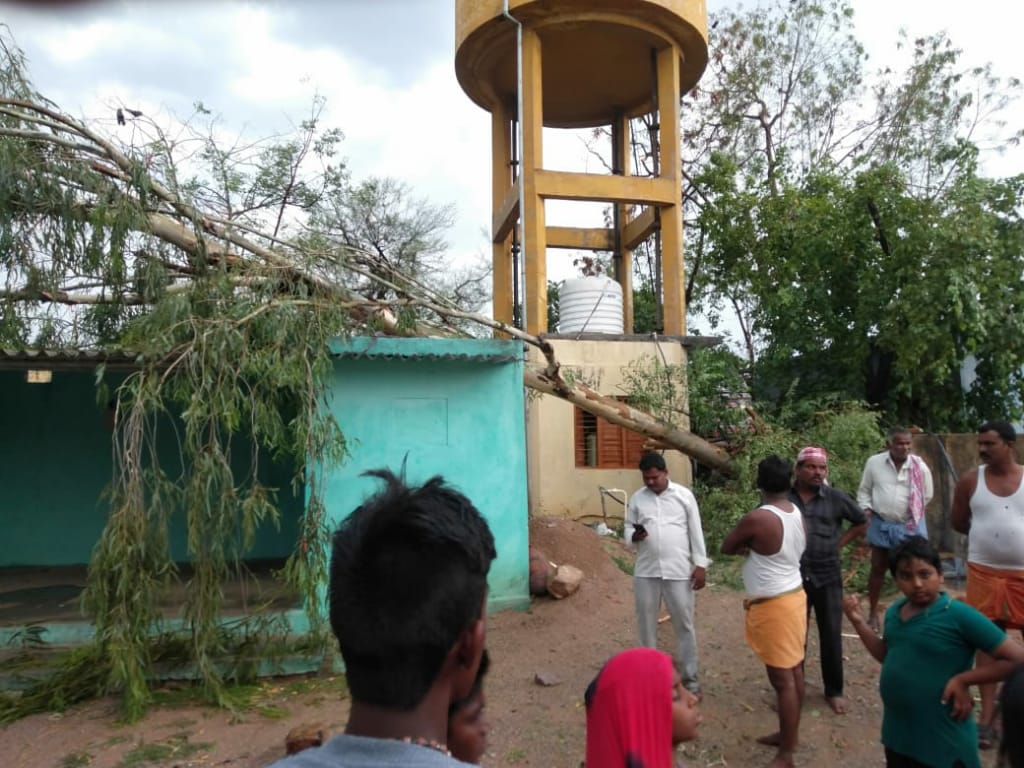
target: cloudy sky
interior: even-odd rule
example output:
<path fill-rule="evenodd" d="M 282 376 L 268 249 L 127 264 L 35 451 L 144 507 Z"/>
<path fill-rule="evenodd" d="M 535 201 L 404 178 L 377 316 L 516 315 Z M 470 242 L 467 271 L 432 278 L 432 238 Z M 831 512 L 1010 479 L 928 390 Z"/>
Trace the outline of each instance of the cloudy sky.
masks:
<path fill-rule="evenodd" d="M 356 179 L 372 174 L 399 177 L 435 204 L 455 203 L 458 223 L 450 235 L 454 259 L 489 252 L 485 230 L 490 219 L 489 120 L 461 91 L 454 76 L 454 0 L 296 0 L 241 3 L 179 0 L 68 2 L 0 2 L 0 17 L 27 56 L 36 86 L 73 115 L 109 121 L 110 130 L 115 130 L 113 109 L 122 104 L 140 109 L 150 116 L 187 117 L 198 100 L 223 117 L 227 128 L 253 139 L 284 129 L 307 113 L 314 93 L 327 97 L 326 122 L 341 128 L 346 136 L 341 151 Z M 1018 30 L 1008 19 L 1006 0 L 853 0 L 859 36 L 868 48 L 872 66 L 893 61 L 898 28 L 906 27 L 915 37 L 944 29 L 965 52 L 965 64 L 992 62 L 1000 75 L 1024 77 Z M 546 165 L 579 166 L 587 161 L 578 136 L 545 137 Z M 991 172 L 1024 172 L 1024 152 L 989 162 Z M 739 4 L 733 0 L 708 0 L 709 12 Z M 572 269 L 551 263 L 549 275 L 567 277 Z M 1018 123 L 1024 123 L 1024 112 L 1017 110 Z"/>

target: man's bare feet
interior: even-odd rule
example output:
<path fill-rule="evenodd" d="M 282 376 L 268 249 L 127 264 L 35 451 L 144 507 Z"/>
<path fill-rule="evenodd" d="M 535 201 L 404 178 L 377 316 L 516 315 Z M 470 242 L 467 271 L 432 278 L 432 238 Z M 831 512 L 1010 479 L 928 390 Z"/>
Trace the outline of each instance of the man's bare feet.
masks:
<path fill-rule="evenodd" d="M 792 752 L 785 752 L 780 750 L 766 768 L 794 768 L 795 764 Z"/>
<path fill-rule="evenodd" d="M 839 714 L 846 714 L 848 705 L 847 700 L 842 696 L 835 696 L 833 697 L 826 697 L 826 699 L 834 713 Z"/>
<path fill-rule="evenodd" d="M 775 733 L 759 737 L 756 740 L 757 743 L 768 746 L 779 746 L 781 743 L 781 732 L 775 732 Z"/>
<path fill-rule="evenodd" d="M 878 611 L 871 611 L 867 623 L 870 629 L 876 634 L 880 634 L 880 617 Z"/>

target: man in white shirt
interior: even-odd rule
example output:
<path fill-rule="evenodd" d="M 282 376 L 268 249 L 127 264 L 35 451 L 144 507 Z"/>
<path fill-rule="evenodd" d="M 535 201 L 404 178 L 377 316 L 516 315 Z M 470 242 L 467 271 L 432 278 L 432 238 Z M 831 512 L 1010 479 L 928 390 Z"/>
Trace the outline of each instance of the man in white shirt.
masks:
<path fill-rule="evenodd" d="M 683 685 L 695 695 L 700 695 L 694 615 L 695 601 L 694 592 L 703 588 L 708 561 L 697 501 L 690 490 L 670 480 L 664 458 L 655 452 L 642 455 L 639 465 L 645 487 L 632 496 L 627 507 L 624 536 L 638 548 L 634 576 L 634 585 L 640 646 L 655 648 L 657 644 L 657 620 L 663 598 L 668 609 L 678 644 L 678 657 Z"/>
<path fill-rule="evenodd" d="M 930 470 L 923 460 L 911 454 L 912 439 L 909 430 L 898 426 L 887 432 L 886 451 L 872 456 L 866 461 L 857 495 L 858 504 L 870 518 L 867 539 L 871 549 L 871 569 L 868 586 L 869 600 L 868 624 L 875 632 L 879 631 L 880 619 L 878 603 L 888 567 L 889 551 L 910 536 L 928 537 L 924 509 L 933 496 L 933 482 Z"/>

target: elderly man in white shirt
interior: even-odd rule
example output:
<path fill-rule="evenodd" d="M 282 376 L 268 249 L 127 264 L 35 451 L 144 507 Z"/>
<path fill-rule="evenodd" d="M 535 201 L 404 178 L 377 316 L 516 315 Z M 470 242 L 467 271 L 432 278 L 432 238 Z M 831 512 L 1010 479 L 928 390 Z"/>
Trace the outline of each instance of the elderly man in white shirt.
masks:
<path fill-rule="evenodd" d="M 867 540 L 871 548 L 871 572 L 869 578 L 869 626 L 878 633 L 880 619 L 878 608 L 879 597 L 888 567 L 888 551 L 910 536 L 921 536 L 927 538 L 925 507 L 933 496 L 933 482 L 930 470 L 924 461 L 910 453 L 912 442 L 910 431 L 898 426 L 887 433 L 886 451 L 869 457 L 865 464 L 857 495 L 858 505 L 870 516 Z"/>
<path fill-rule="evenodd" d="M 703 588 L 708 561 L 697 501 L 690 490 L 670 480 L 664 458 L 656 453 L 645 453 L 639 463 L 645 487 L 632 496 L 627 507 L 624 537 L 638 549 L 634 572 L 634 585 L 640 644 L 645 647 L 656 647 L 658 615 L 663 598 L 668 609 L 677 641 L 680 673 L 684 686 L 695 695 L 700 695 L 694 615 L 695 601 L 694 592 Z"/>

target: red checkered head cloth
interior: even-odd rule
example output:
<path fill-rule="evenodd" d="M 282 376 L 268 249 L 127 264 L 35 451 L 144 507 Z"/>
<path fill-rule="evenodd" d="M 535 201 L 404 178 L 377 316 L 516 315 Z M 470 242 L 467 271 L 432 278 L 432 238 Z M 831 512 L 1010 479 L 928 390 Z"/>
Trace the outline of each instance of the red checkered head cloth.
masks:
<path fill-rule="evenodd" d="M 827 453 L 824 448 L 813 446 L 808 446 L 800 450 L 797 457 L 797 464 L 810 460 L 812 460 L 827 464 Z"/>

